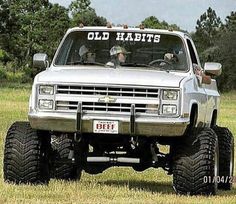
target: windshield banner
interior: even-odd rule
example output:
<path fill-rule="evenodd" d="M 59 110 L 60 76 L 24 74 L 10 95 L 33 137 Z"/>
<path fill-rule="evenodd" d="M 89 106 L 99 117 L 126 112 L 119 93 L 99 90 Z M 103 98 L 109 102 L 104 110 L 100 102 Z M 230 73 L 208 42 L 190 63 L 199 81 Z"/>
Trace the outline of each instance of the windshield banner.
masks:
<path fill-rule="evenodd" d="M 138 42 L 144 42 L 155 43 L 159 43 L 160 41 L 161 36 L 157 34 L 138 33 L 129 32 L 117 32 L 116 35 L 116 41 L 121 41 Z M 96 41 L 106 41 L 110 39 L 110 33 L 108 32 L 88 32 L 87 39 L 91 41 L 93 40 Z"/>

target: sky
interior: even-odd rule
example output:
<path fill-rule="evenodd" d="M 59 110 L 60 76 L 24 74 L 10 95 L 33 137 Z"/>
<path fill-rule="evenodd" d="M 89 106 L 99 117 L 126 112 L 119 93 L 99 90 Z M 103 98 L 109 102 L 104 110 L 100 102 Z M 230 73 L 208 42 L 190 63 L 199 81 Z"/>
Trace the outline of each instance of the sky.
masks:
<path fill-rule="evenodd" d="M 226 16 L 230 15 L 231 11 L 236 11 L 236 0 L 91 0 L 91 7 L 96 10 L 97 15 L 103 16 L 110 22 L 116 24 L 126 24 L 130 26 L 135 26 L 140 24 L 145 18 L 153 15 L 157 17 L 160 21 L 164 20 L 170 24 L 177 24 L 181 29 L 186 30 L 190 32 L 195 30 L 196 22 L 203 13 L 210 7 L 214 9 L 224 23 Z M 58 3 L 66 7 L 72 2 L 69 0 L 48 0 L 53 3 Z"/>

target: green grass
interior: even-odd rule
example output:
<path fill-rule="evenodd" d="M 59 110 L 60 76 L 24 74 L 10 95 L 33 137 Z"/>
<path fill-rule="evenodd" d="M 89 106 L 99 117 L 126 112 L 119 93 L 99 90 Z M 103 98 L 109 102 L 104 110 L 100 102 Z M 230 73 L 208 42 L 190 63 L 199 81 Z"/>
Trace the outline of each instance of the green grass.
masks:
<path fill-rule="evenodd" d="M 51 180 L 48 186 L 40 186 L 20 185 L 20 186 L 4 183 L 2 171 L 0 175 L 0 203 L 182 203 L 236 203 L 236 188 L 235 184 L 232 191 L 219 191 L 218 195 L 206 197 L 202 196 L 180 196 L 176 195 L 172 188 L 172 176 L 168 176 L 162 169 L 149 169 L 141 173 L 136 172 L 130 168 L 110 168 L 103 173 L 95 176 L 84 173 L 82 175 L 81 181 L 77 182 L 67 182 Z M 30 91 L 30 87 L 14 86 L 10 88 L 0 88 L 0 159 L 1 157 L 0 167 L 2 170 L 2 165 L 4 144 L 4 139 L 8 128 L 15 120 L 27 120 L 28 102 Z M 223 94 L 221 104 L 221 112 L 219 118 L 219 125 L 229 127 L 236 136 L 236 91 Z"/>

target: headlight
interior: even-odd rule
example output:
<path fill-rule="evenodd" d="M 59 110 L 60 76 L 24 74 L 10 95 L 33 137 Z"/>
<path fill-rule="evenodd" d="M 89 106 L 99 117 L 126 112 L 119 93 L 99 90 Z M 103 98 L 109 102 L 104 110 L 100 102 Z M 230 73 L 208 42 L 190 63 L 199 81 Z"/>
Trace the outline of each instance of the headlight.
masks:
<path fill-rule="evenodd" d="M 39 87 L 39 94 L 42 95 L 53 95 L 54 93 L 54 87 L 52 86 L 46 85 L 42 85 L 40 86 Z"/>
<path fill-rule="evenodd" d="M 174 90 L 163 90 L 163 99 L 166 100 L 177 100 L 178 96 L 178 92 Z"/>
<path fill-rule="evenodd" d="M 177 114 L 177 106 L 175 105 L 163 105 L 162 109 L 162 113 L 168 115 L 173 115 Z"/>
<path fill-rule="evenodd" d="M 53 100 L 46 100 L 43 99 L 39 100 L 39 109 L 41 109 L 48 110 L 53 109 Z"/>

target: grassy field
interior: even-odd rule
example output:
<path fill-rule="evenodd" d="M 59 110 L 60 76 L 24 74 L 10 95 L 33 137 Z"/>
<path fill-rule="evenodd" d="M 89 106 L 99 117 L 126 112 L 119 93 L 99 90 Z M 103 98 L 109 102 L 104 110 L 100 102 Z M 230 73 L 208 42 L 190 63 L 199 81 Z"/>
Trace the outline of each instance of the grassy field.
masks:
<path fill-rule="evenodd" d="M 151 169 L 147 170 L 142 173 L 138 173 L 130 168 L 112 168 L 96 176 L 83 173 L 82 178 L 80 182 L 67 182 L 51 180 L 48 186 L 37 186 L 23 185 L 19 186 L 7 184 L 3 182 L 2 166 L 4 145 L 4 140 L 7 130 L 11 123 L 17 120 L 27 120 L 28 99 L 31 89 L 22 87 L 14 88 L 0 88 L 0 160 L 1 175 L 0 184 L 0 203 L 182 203 L 180 204 L 189 203 L 236 203 L 236 184 L 232 191 L 219 191 L 218 195 L 206 197 L 200 196 L 177 196 L 172 188 L 172 176 L 167 176 L 163 170 L 159 169 Z M 236 91 L 222 95 L 221 111 L 219 119 L 219 125 L 229 127 L 236 136 Z"/>

